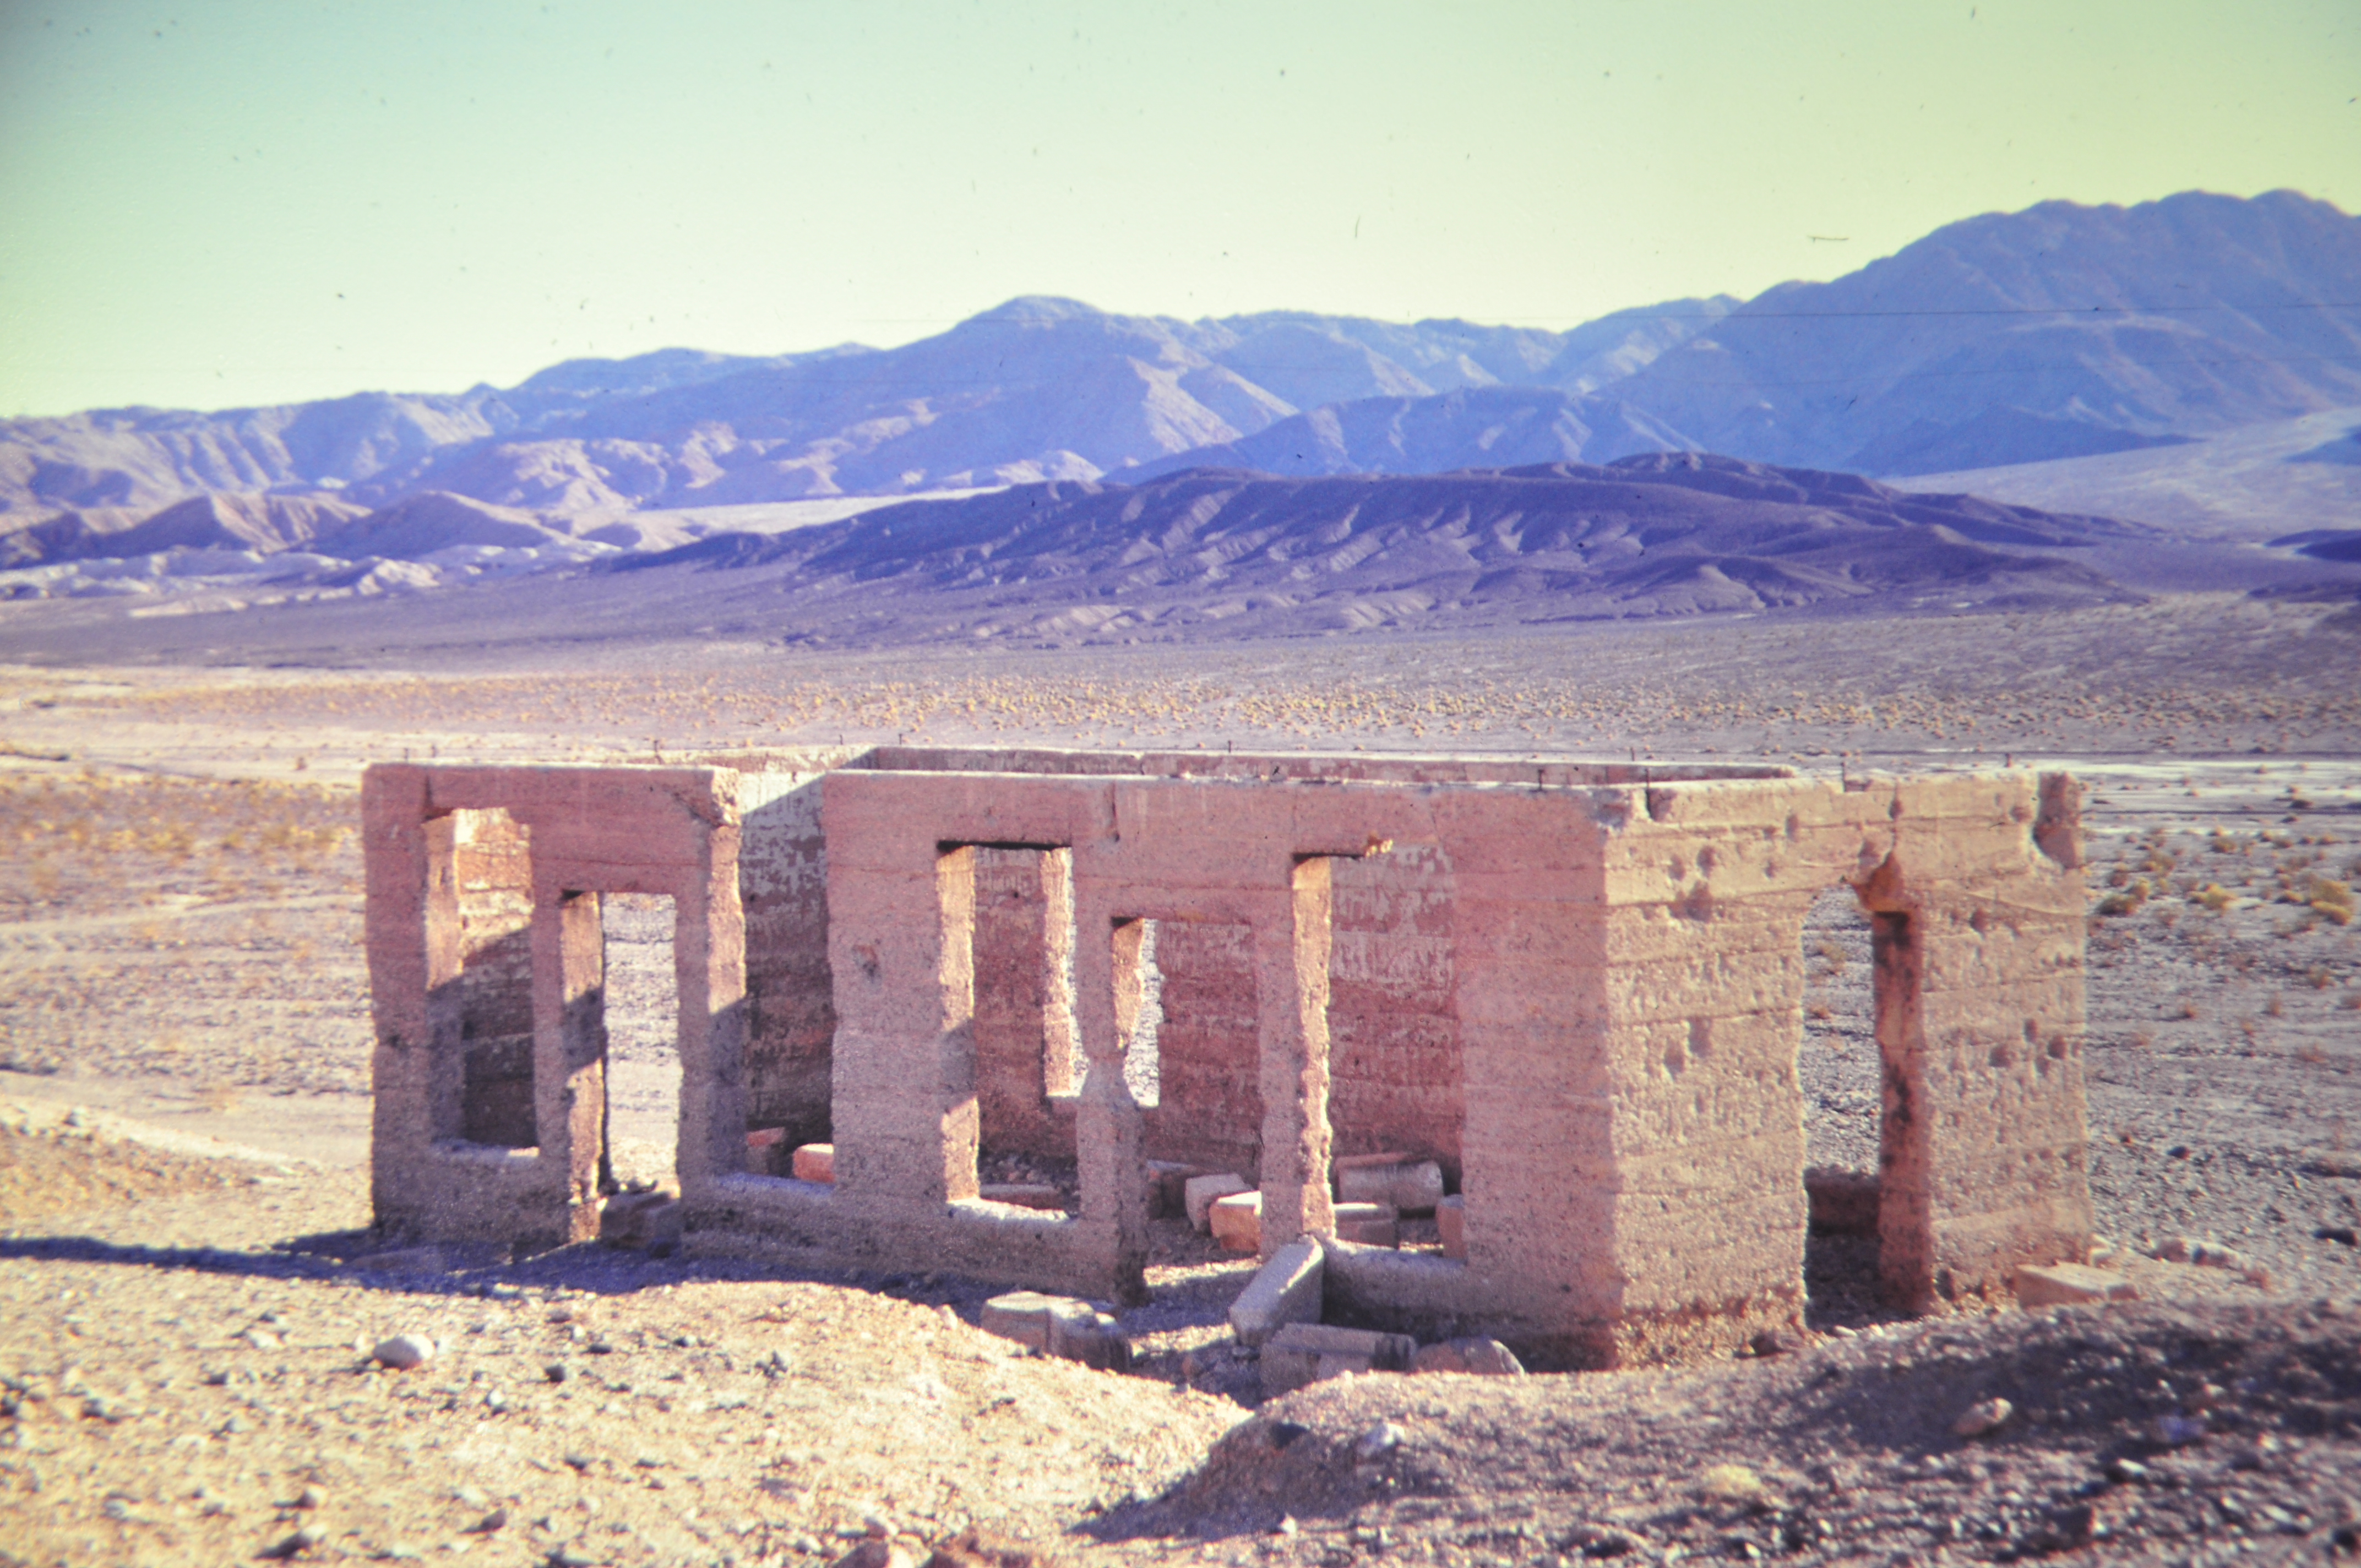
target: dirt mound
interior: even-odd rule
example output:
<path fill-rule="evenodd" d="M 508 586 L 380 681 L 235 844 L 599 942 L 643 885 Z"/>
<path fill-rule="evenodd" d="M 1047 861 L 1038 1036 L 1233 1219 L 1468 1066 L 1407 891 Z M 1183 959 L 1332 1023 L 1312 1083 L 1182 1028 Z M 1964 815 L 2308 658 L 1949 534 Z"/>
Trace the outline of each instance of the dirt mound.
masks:
<path fill-rule="evenodd" d="M 1373 1544 L 1382 1536 L 1441 1531 L 1466 1550 L 1752 1555 L 1809 1548 L 1837 1559 L 1956 1544 L 1964 1556 L 2004 1560 L 2104 1541 L 2112 1552 L 2140 1542 L 2325 1546 L 2361 1506 L 2361 1306 L 2351 1304 L 2083 1308 L 1927 1322 L 1826 1343 L 1809 1353 L 1693 1372 L 1511 1379 L 1371 1377 L 1324 1383 L 1272 1404 L 1226 1436 L 1186 1486 L 1101 1525 L 1101 1535 L 1293 1533 Z M 1961 1436 L 1963 1417 L 1995 1398 L 2008 1409 L 1990 1432 Z"/>
<path fill-rule="evenodd" d="M 251 1176 L 219 1164 L 121 1142 L 88 1137 L 78 1124 L 65 1129 L 63 1135 L 29 1130 L 0 1115 L 0 1233 L 14 1233 L 60 1217 L 119 1207 L 164 1194 L 221 1190 L 247 1184 Z"/>

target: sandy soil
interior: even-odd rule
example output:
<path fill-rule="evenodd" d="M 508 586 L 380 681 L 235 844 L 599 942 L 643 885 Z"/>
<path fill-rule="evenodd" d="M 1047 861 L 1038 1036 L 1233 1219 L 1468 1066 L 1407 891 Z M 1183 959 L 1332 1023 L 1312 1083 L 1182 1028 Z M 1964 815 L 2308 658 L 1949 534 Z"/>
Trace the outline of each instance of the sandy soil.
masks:
<path fill-rule="evenodd" d="M 393 675 L 235 669 L 16 671 L 0 686 L 0 1563 L 217 1562 L 291 1547 L 304 1559 L 471 1554 L 500 1562 L 820 1563 L 844 1554 L 873 1515 L 918 1546 L 980 1524 L 1071 1554 L 1321 1563 L 1799 1554 L 1817 1561 L 1996 1560 L 2067 1549 L 2187 1561 L 2320 1560 L 2361 1506 L 2361 1378 L 2352 1315 L 2305 1304 L 2361 1295 L 2361 933 L 2346 890 L 2361 878 L 2361 696 L 2314 611 L 2240 602 L 2040 624 L 1921 622 L 1915 641 L 1824 623 L 1808 670 L 1769 626 L 1468 645 L 1387 642 L 933 663 L 743 658 Z M 1851 1286 L 1842 1240 L 1815 1239 L 1813 1343 L 1789 1355 L 1691 1372 L 1496 1380 L 1378 1377 L 1309 1390 L 1249 1415 L 1255 1380 L 1217 1324 L 1244 1272 L 1175 1254 L 1134 1316 L 1144 1375 L 1126 1379 L 1017 1355 L 970 1327 L 983 1289 L 959 1279 L 782 1279 L 586 1247 L 517 1265 L 451 1255 L 430 1273 L 365 1267 L 368 1040 L 351 779 L 366 758 L 671 755 L 709 743 L 829 741 L 911 739 L 1722 755 L 1767 750 L 1808 768 L 2069 762 L 2093 783 L 2090 1076 L 2094 1195 L 2144 1306 L 1896 1324 Z M 1815 914 L 1805 1074 L 1815 1161 L 1859 1167 L 1875 1137 L 1863 932 L 1841 898 Z M 618 1043 L 623 1132 L 660 1156 L 669 1108 L 662 1042 Z M 370 1371 L 366 1348 L 396 1331 L 432 1334 L 444 1351 L 417 1373 Z M 2021 1413 L 1984 1440 L 1950 1435 L 1959 1410 L 1997 1392 Z M 2181 1236 L 2240 1254 L 2230 1269 L 2152 1259 Z"/>

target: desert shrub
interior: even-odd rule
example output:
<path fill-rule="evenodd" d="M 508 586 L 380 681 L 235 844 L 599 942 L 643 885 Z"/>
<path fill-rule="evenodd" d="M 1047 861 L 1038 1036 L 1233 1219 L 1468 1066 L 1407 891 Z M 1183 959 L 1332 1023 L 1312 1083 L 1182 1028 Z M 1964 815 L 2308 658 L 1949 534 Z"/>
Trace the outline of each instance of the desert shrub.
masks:
<path fill-rule="evenodd" d="M 2314 877 L 2308 891 L 2307 902 L 2311 909 L 2339 927 L 2352 923 L 2356 914 L 2356 896 L 2351 884 L 2347 882 Z"/>

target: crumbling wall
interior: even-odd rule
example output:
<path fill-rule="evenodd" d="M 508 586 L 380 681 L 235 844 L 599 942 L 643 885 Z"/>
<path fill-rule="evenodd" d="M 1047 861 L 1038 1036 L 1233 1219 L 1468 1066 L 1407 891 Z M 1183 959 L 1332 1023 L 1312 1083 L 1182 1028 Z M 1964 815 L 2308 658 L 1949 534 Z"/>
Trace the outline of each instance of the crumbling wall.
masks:
<path fill-rule="evenodd" d="M 1543 1365 L 1607 1365 L 1727 1352 L 1802 1310 L 1802 920 L 1817 894 L 1850 886 L 1872 919 L 1884 1097 L 1878 1217 L 1886 1287 L 1913 1308 L 2002 1291 L 2015 1266 L 2076 1256 L 2090 1236 L 2081 1069 L 2082 892 L 2071 784 L 2018 777 L 1816 783 L 1736 770 L 1669 779 L 1609 766 L 1285 759 L 923 752 L 812 775 L 794 769 L 372 769 L 366 788 L 379 1099 L 375 1179 L 380 1223 L 417 1234 L 582 1237 L 595 1230 L 604 1132 L 598 898 L 626 890 L 675 897 L 684 1082 L 680 1167 L 688 1245 L 825 1267 L 937 1268 L 1128 1299 L 1139 1294 L 1148 1243 L 1144 1165 L 1151 1156 L 1241 1168 L 1259 1186 L 1263 1247 L 1335 1232 L 1327 1185 L 1334 1154 L 1396 1147 L 1453 1166 L 1464 1202 L 1464 1257 L 1334 1243 L 1326 1287 L 1339 1314 L 1421 1333 L 1494 1332 Z M 499 1121 L 502 1079 L 467 1076 L 469 958 L 510 939 L 529 881 L 534 1146 L 493 1147 L 452 1131 Z M 997 1144 L 1074 1154 L 1080 1212 L 1020 1211 L 979 1197 L 978 1153 Z M 1163 989 L 1159 1104 L 1136 1102 L 1122 1067 L 1141 1000 L 1143 923 L 1155 922 Z M 833 1135 L 835 1183 L 795 1181 L 747 1161 L 749 1125 Z M 513 1038 L 515 962 L 484 960 L 484 1039 Z"/>

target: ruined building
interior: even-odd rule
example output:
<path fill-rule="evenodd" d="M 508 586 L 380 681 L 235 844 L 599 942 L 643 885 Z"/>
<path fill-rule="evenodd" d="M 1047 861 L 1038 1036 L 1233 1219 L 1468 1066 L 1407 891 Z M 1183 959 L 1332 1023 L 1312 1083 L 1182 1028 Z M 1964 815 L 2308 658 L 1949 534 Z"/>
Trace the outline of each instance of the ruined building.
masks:
<path fill-rule="evenodd" d="M 2076 787 L 2061 774 L 1815 781 L 1771 768 L 910 749 L 739 756 L 693 767 L 376 766 L 366 778 L 368 930 L 376 1014 L 374 1196 L 380 1226 L 403 1239 L 555 1245 L 597 1235 L 607 1178 L 602 894 L 661 893 L 675 901 L 680 1085 L 677 1168 L 686 1247 L 803 1266 L 929 1271 L 1137 1300 L 1150 1243 L 1149 1161 L 1241 1172 L 1261 1193 L 1261 1247 L 1332 1234 L 1331 1159 L 1396 1149 L 1441 1165 L 1465 1225 L 1457 1253 L 1333 1244 L 1326 1271 L 1331 1315 L 1420 1334 L 1492 1333 L 1543 1366 L 1620 1365 L 1730 1349 L 1800 1314 L 1806 1224 L 1800 1045 L 1805 911 L 1825 889 L 1853 888 L 1872 927 L 1883 1104 L 1875 1226 L 1884 1289 L 1913 1308 L 2005 1288 L 2015 1266 L 2081 1257 L 2091 1234 L 2081 1069 L 2083 914 Z M 1077 1212 L 1018 1208 L 979 1194 L 980 1152 L 1015 1149 L 1077 1162 Z M 775 1146 L 827 1140 L 836 1150 L 832 1184 L 782 1173 Z M 1136 1045 L 1149 992 L 1159 990 L 1151 1094 L 1141 1091 Z"/>

